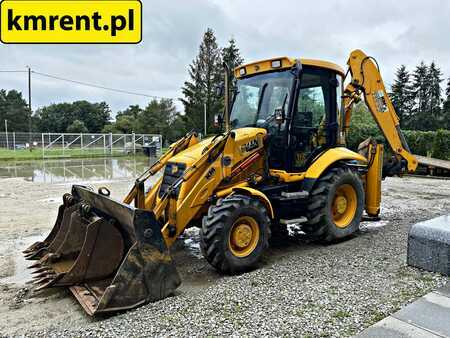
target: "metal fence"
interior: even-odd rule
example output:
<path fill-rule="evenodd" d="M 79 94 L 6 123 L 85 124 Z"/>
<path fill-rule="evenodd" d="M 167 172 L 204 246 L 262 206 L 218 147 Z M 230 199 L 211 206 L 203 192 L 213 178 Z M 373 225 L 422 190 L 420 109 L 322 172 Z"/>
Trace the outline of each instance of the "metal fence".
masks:
<path fill-rule="evenodd" d="M 20 154 L 40 152 L 43 158 L 56 157 L 109 156 L 121 156 L 143 152 L 145 148 L 157 156 L 161 154 L 162 148 L 162 139 L 161 135 L 153 134 L 114 134 L 88 133 L 46 133 L 2 132 L 0 135 L 0 150 L 7 156 L 13 157 Z"/>

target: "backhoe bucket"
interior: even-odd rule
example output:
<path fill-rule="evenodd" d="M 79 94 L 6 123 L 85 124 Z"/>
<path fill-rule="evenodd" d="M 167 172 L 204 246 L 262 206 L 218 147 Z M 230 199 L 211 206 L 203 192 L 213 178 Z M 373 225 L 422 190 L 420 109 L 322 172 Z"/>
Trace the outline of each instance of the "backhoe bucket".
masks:
<path fill-rule="evenodd" d="M 172 293 L 181 283 L 180 278 L 161 234 L 161 229 L 152 212 L 134 208 L 81 186 L 73 186 L 72 195 L 64 197 L 64 203 L 60 208 L 57 221 L 49 236 L 42 242 L 35 243 L 24 253 L 32 258 L 41 258 L 30 268 L 34 268 L 36 291 L 50 287 L 68 286 L 88 314 L 92 315 L 98 313 L 132 308 L 148 302 L 163 299 Z"/>

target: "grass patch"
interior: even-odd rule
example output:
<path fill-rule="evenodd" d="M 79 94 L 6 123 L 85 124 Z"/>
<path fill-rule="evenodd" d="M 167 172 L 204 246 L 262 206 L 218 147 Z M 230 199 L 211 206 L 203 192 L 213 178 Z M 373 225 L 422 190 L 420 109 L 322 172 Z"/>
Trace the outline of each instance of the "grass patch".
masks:
<path fill-rule="evenodd" d="M 102 149 L 87 149 L 83 150 L 79 149 L 67 149 L 63 151 L 62 149 L 49 149 L 45 151 L 45 156 L 44 158 L 42 149 L 19 149 L 13 150 L 0 148 L 0 161 L 13 160 L 30 160 L 47 158 L 87 158 L 94 157 L 117 156 L 125 156 L 130 155 L 125 152 L 121 149 L 115 150 L 111 153 L 110 151 L 105 151 Z"/>
<path fill-rule="evenodd" d="M 348 311 L 338 310 L 340 311 L 336 311 L 333 315 L 334 318 L 341 319 L 346 318 L 351 316 L 351 315 Z"/>
<path fill-rule="evenodd" d="M 382 312 L 377 311 L 373 311 L 370 316 L 369 323 L 369 325 L 372 325 L 382 320 L 388 316 L 388 315 Z"/>

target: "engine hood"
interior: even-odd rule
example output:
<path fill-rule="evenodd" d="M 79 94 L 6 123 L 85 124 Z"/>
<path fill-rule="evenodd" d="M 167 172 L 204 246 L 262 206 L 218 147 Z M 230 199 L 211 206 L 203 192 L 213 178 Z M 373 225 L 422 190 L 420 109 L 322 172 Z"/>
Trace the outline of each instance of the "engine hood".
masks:
<path fill-rule="evenodd" d="M 188 148 L 176 155 L 171 158 L 170 163 L 184 163 L 188 167 L 198 160 L 202 155 L 203 149 L 211 143 L 214 137 L 209 137 L 194 145 Z M 262 128 L 240 128 L 231 131 L 235 134 L 234 139 L 237 146 L 245 145 L 248 142 L 255 139 L 258 134 L 261 135 L 261 134 L 266 135 L 267 131 Z"/>

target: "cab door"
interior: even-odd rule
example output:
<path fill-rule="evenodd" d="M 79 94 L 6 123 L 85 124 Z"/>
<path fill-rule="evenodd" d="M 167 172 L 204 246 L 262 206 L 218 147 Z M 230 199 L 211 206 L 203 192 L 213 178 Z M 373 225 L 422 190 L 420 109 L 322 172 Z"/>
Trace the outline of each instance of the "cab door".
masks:
<path fill-rule="evenodd" d="M 338 123 L 338 100 L 340 105 L 341 96 L 337 94 L 340 92 L 340 75 L 337 75 L 334 71 L 322 68 L 308 66 L 304 66 L 302 73 L 291 120 L 289 134 L 289 162 L 291 171 L 304 171 L 309 166 L 311 161 L 322 151 L 335 145 L 337 141 Z"/>

